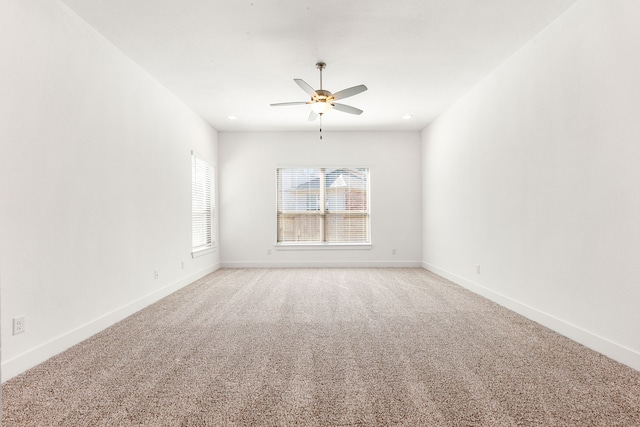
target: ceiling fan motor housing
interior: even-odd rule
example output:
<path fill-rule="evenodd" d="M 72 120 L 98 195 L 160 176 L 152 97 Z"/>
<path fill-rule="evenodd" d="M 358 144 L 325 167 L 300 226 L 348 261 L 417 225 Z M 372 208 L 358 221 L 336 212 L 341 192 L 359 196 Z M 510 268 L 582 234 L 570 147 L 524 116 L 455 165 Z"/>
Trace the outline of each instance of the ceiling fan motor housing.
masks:
<path fill-rule="evenodd" d="M 313 103 L 314 102 L 331 102 L 333 99 L 332 94 L 331 92 L 326 90 L 319 89 L 315 91 L 317 93 L 312 98 Z"/>

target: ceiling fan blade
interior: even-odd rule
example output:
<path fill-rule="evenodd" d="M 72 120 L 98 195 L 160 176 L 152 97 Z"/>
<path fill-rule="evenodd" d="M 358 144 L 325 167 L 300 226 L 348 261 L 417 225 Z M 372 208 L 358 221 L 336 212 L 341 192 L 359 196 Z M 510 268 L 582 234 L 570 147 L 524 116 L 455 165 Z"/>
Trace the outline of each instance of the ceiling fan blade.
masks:
<path fill-rule="evenodd" d="M 358 94 L 367 90 L 367 87 L 364 85 L 359 85 L 346 89 L 342 90 L 334 94 L 333 95 L 333 99 L 336 100 L 343 99 Z"/>
<path fill-rule="evenodd" d="M 318 114 L 313 111 L 311 111 L 308 118 L 308 121 L 314 121 L 318 116 Z"/>
<path fill-rule="evenodd" d="M 300 87 L 308 94 L 312 97 L 317 96 L 317 94 L 315 90 L 307 83 L 304 80 L 300 79 L 294 79 L 295 83 Z"/>
<path fill-rule="evenodd" d="M 347 105 L 343 104 L 335 103 L 333 103 L 333 108 L 339 111 L 345 112 L 347 113 L 359 115 L 363 113 L 363 110 Z"/>
<path fill-rule="evenodd" d="M 273 103 L 269 105 L 271 106 L 281 106 L 300 105 L 304 105 L 309 103 L 310 102 L 306 102 L 302 101 L 303 102 L 291 102 L 277 103 Z"/>

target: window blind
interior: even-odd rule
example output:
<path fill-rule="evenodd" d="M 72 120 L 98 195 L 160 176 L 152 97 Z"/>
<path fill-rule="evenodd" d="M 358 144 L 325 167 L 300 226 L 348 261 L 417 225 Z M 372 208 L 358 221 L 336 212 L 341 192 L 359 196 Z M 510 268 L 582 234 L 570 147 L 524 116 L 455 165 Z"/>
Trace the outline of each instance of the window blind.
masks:
<path fill-rule="evenodd" d="M 278 168 L 277 173 L 277 243 L 322 243 L 333 244 L 356 243 L 370 243 L 369 184 L 369 168 Z"/>
<path fill-rule="evenodd" d="M 204 160 L 192 154 L 192 251 L 197 251 L 215 246 L 214 225 L 215 196 L 214 175 L 214 168 Z"/>

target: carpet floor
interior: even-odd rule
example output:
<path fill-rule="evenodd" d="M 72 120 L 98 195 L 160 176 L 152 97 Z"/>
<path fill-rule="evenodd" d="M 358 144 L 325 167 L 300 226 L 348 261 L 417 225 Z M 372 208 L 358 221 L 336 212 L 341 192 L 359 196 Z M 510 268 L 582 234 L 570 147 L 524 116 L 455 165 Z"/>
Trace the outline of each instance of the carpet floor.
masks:
<path fill-rule="evenodd" d="M 640 426 L 640 373 L 580 345 L 423 269 L 361 269 L 220 269 L 2 385 L 2 426 L 514 426 Z"/>

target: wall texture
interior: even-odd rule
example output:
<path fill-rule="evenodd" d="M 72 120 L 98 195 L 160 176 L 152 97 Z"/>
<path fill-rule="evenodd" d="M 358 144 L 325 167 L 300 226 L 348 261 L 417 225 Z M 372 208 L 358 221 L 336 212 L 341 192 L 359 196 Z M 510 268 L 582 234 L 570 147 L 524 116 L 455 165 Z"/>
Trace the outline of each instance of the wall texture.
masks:
<path fill-rule="evenodd" d="M 581 0 L 571 8 L 473 90 L 423 131 L 423 265 L 616 359 L 640 369 L 640 192 L 640 78 L 640 28 L 637 24 L 640 2 L 633 0 Z"/>
<path fill-rule="evenodd" d="M 421 209 L 420 134 L 416 132 L 326 132 L 322 141 L 316 133 L 278 132 L 219 133 L 220 187 L 221 245 L 221 264 L 228 267 L 257 266 L 421 266 Z M 372 249 L 312 250 L 277 250 L 274 246 L 276 239 L 276 168 L 289 166 L 361 166 L 370 168 L 371 194 L 371 221 Z"/>
<path fill-rule="evenodd" d="M 89 336 L 217 267 L 218 253 L 191 259 L 191 149 L 216 164 L 217 133 L 208 125 L 89 26 L 57 1 L 45 0 L 4 1 L 0 21 L 0 176 L 0 265 L 2 340 L 2 378 L 9 378 Z M 12 318 L 26 315 L 26 333 L 12 336 Z"/>

